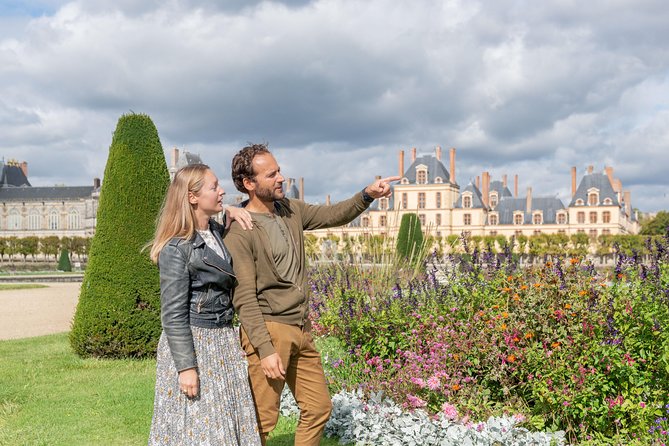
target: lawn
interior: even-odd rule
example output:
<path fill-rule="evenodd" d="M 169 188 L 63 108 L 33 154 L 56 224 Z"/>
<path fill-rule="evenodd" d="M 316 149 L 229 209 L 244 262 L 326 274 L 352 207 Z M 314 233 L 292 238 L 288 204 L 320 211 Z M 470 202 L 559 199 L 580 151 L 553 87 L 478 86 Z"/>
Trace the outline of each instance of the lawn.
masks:
<path fill-rule="evenodd" d="M 0 284 L 0 291 L 7 290 L 33 289 L 42 288 L 46 288 L 47 286 L 46 285 L 38 284 L 32 284 L 12 283 L 3 283 L 5 284 Z"/>
<path fill-rule="evenodd" d="M 155 377 L 155 361 L 81 359 L 71 352 L 66 333 L 18 340 L 0 341 L 0 437 L 0 445 L 133 445 L 146 444 L 152 415 Z M 293 444 L 293 434 L 296 421 L 283 417 L 268 444 L 274 446 Z M 337 440 L 325 439 L 323 445 L 337 445 Z"/>

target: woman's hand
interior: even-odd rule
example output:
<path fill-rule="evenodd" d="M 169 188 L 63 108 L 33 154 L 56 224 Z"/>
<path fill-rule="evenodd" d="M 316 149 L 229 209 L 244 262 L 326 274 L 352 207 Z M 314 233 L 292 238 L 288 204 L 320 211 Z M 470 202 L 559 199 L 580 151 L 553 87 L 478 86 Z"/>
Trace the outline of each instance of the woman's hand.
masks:
<path fill-rule="evenodd" d="M 198 373 L 196 368 L 189 368 L 191 369 L 186 369 L 179 372 L 178 380 L 181 393 L 189 398 L 193 398 L 197 396 L 199 392 L 199 380 Z"/>
<path fill-rule="evenodd" d="M 237 220 L 243 230 L 252 229 L 253 225 L 252 222 L 252 218 L 249 212 L 245 209 L 240 207 L 230 206 L 226 206 L 225 210 L 226 216 L 226 229 L 229 228 L 233 220 Z"/>

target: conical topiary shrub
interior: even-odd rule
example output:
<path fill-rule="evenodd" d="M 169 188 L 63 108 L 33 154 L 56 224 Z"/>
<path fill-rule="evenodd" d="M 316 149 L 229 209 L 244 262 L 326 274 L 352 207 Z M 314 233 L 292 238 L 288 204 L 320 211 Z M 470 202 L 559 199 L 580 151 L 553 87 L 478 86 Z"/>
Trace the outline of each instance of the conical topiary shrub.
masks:
<path fill-rule="evenodd" d="M 120 118 L 114 133 L 105 170 L 97 215 L 96 233 L 92 241 L 88 263 L 81 288 L 79 300 L 70 335 L 70 342 L 76 353 L 82 356 L 111 357 L 146 357 L 154 354 L 161 329 L 159 316 L 160 294 L 158 270 L 142 247 L 153 237 L 156 218 L 169 183 L 169 177 L 163 151 L 157 131 L 149 116 L 140 114 L 127 114 Z"/>
<path fill-rule="evenodd" d="M 424 246 L 422 229 L 417 215 L 412 213 L 407 213 L 402 216 L 397 238 L 396 247 L 398 256 L 402 259 L 408 260 L 413 264 L 418 261 L 422 260 Z"/>
<path fill-rule="evenodd" d="M 66 249 L 62 249 L 61 252 L 58 264 L 58 271 L 68 272 L 72 271 L 71 263 L 69 257 L 68 250 Z"/>

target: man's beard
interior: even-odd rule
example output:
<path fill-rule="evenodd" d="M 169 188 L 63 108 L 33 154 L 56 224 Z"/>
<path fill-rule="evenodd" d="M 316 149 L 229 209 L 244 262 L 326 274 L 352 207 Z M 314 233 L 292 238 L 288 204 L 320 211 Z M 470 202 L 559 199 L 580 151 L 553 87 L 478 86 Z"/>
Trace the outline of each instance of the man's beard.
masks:
<path fill-rule="evenodd" d="M 282 188 L 281 190 L 270 188 L 258 188 L 255 192 L 256 197 L 265 202 L 274 201 L 283 198 L 284 194 Z"/>

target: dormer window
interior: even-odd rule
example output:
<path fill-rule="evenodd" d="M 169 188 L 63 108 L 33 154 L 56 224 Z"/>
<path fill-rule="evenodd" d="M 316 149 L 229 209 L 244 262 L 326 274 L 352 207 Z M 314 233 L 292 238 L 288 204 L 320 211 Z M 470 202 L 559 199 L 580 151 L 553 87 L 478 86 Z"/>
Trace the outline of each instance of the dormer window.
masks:
<path fill-rule="evenodd" d="M 517 225 L 522 225 L 523 223 L 523 213 L 521 212 L 518 212 L 514 213 L 514 224 Z"/>
<path fill-rule="evenodd" d="M 533 224 L 538 225 L 542 224 L 543 222 L 543 216 L 541 212 L 535 212 L 533 215 Z"/>
<path fill-rule="evenodd" d="M 567 216 L 566 213 L 562 212 L 559 212 L 557 215 L 557 223 L 560 224 L 566 224 L 567 220 Z"/>
<path fill-rule="evenodd" d="M 588 205 L 591 206 L 595 206 L 600 203 L 599 202 L 599 190 L 595 188 L 592 188 L 588 190 Z"/>
<path fill-rule="evenodd" d="M 407 178 L 405 177 L 404 176 L 401 180 L 401 184 L 409 184 L 409 182 Z"/>
<path fill-rule="evenodd" d="M 603 200 L 603 204 L 606 205 L 612 205 L 613 203 L 611 198 L 606 198 Z"/>
<path fill-rule="evenodd" d="M 462 197 L 462 202 L 463 208 L 471 208 L 472 206 L 472 199 L 471 195 L 466 195 Z"/>
<path fill-rule="evenodd" d="M 428 180 L 427 170 L 427 166 L 421 165 L 416 167 L 416 184 L 427 184 Z"/>
<path fill-rule="evenodd" d="M 489 224 L 492 225 L 497 225 L 498 223 L 498 217 L 496 214 L 493 214 L 489 215 Z"/>
<path fill-rule="evenodd" d="M 495 208 L 497 206 L 498 202 L 498 196 L 497 192 L 491 192 L 489 196 L 489 200 L 490 206 L 491 208 Z"/>
<path fill-rule="evenodd" d="M 435 183 L 437 184 L 441 184 L 443 183 L 443 179 L 440 177 L 436 177 L 435 179 Z"/>
<path fill-rule="evenodd" d="M 578 199 L 575 201 L 575 205 L 578 206 L 582 206 L 584 205 L 584 201 L 582 199 Z"/>
<path fill-rule="evenodd" d="M 387 210 L 388 208 L 388 199 L 386 198 L 381 198 L 379 201 L 379 210 Z"/>

